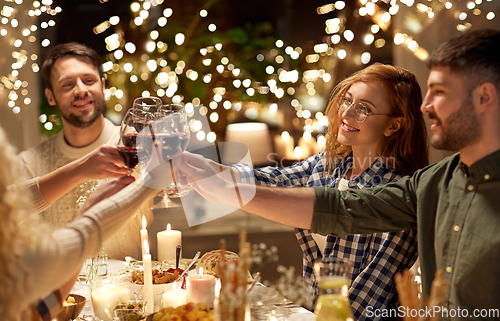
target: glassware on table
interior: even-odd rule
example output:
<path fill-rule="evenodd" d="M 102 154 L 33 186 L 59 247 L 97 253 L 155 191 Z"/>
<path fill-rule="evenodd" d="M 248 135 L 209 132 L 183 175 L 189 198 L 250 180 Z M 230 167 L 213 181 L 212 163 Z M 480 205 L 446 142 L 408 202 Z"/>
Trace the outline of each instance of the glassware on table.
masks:
<path fill-rule="evenodd" d="M 163 306 L 163 295 L 164 291 L 163 289 L 156 286 L 153 286 L 153 297 L 154 303 L 153 312 L 158 312 Z M 136 291 L 132 294 L 134 295 L 136 300 L 143 301 L 144 301 L 144 295 L 141 287 L 141 290 Z M 148 303 L 149 302 L 144 303 L 147 305 Z"/>
<path fill-rule="evenodd" d="M 86 316 L 91 316 L 93 313 L 92 309 L 91 294 L 91 287 L 86 276 L 84 275 L 79 275 L 78 279 L 77 280 L 74 284 L 70 292 L 70 293 L 74 294 L 78 294 L 84 296 L 86 299 L 85 305 L 83 309 L 80 314 L 81 317 Z"/>
<path fill-rule="evenodd" d="M 117 146 L 117 150 L 123 161 L 125 166 L 129 170 L 127 175 L 131 175 L 133 169 L 138 167 L 139 164 L 143 165 L 147 160 L 152 148 L 152 137 L 147 137 L 149 134 L 147 129 L 145 129 L 153 120 L 153 114 L 142 109 L 134 108 L 130 108 L 127 112 L 122 121 L 120 131 L 120 137 Z M 141 139 L 140 136 L 144 136 L 145 139 Z"/>
<path fill-rule="evenodd" d="M 350 303 L 348 297 L 348 289 L 351 282 L 351 276 L 353 268 L 353 262 L 346 259 L 335 257 L 328 257 L 314 263 L 314 270 L 317 283 L 319 287 L 319 294 L 316 305 L 315 311 L 316 317 L 316 321 L 322 321 L 326 320 L 333 321 L 339 321 L 354 320 L 351 309 Z"/>
<path fill-rule="evenodd" d="M 189 187 L 180 185 L 180 178 L 174 168 L 173 159 L 185 151 L 189 143 L 190 133 L 187 116 L 182 105 L 170 105 L 163 105 L 156 114 L 155 120 L 152 127 L 155 135 L 155 142 L 154 147 L 159 149 L 157 155 L 161 155 L 161 161 L 169 163 L 172 176 L 172 182 L 169 187 L 159 192 L 158 196 L 162 197 L 161 201 L 152 206 L 151 209 L 156 209 L 176 207 L 181 206 L 171 201 L 170 197 L 180 197 L 186 195 L 189 191 Z"/>
<path fill-rule="evenodd" d="M 145 306 L 144 301 L 132 300 L 130 301 L 121 303 L 116 306 L 113 310 L 114 315 L 117 321 L 122 321 L 143 320 L 145 313 Z"/>
<path fill-rule="evenodd" d="M 89 281 L 95 277 L 100 276 L 106 276 L 108 272 L 108 256 L 103 246 L 97 255 L 91 258 L 88 258 L 85 262 L 85 266 L 87 281 Z"/>
<path fill-rule="evenodd" d="M 95 316 L 104 321 L 110 320 L 114 320 L 113 310 L 117 304 L 130 301 L 130 281 L 126 282 L 123 278 L 111 277 L 95 277 L 91 283 L 91 293 L 93 310 Z"/>

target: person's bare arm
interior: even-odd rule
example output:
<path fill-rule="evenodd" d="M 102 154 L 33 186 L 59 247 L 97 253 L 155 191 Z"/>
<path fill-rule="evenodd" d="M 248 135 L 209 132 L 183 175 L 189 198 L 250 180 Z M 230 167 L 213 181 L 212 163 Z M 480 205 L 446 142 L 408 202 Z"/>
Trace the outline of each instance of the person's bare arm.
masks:
<path fill-rule="evenodd" d="M 214 169 L 213 162 L 199 155 L 184 153 L 179 164 L 179 168 L 183 174 L 187 176 L 194 189 L 204 197 L 213 202 L 229 205 L 236 208 L 240 208 L 245 211 L 279 223 L 295 227 L 308 229 L 311 224 L 313 212 L 315 194 L 313 188 L 288 188 L 255 186 L 250 184 L 237 184 L 237 190 L 243 200 L 249 201 L 241 207 L 239 200 L 233 197 L 228 197 L 228 195 L 234 194 L 235 186 L 231 181 L 227 180 L 227 173 L 222 173 Z"/>
<path fill-rule="evenodd" d="M 85 181 L 121 177 L 127 173 L 127 169 L 123 166 L 123 162 L 118 153 L 115 146 L 103 145 L 83 157 L 72 162 L 54 171 L 39 178 L 38 183 L 41 195 L 48 204 L 51 204 L 79 184 Z"/>
<path fill-rule="evenodd" d="M 310 229 L 313 215 L 315 193 L 313 188 L 302 187 L 298 188 L 256 186 L 256 192 L 252 200 L 241 208 L 244 211 L 273 221 L 279 223 L 293 227 L 305 229 Z M 250 184 L 238 184 L 239 189 L 252 188 Z"/>

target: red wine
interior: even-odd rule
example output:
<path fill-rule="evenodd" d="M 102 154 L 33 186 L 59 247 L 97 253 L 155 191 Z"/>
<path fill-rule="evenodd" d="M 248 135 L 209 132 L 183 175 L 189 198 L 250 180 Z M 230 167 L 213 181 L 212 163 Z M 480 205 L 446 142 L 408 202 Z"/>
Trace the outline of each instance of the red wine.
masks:
<path fill-rule="evenodd" d="M 145 153 L 148 155 L 152 154 L 151 153 L 154 140 L 154 136 L 153 134 L 133 133 L 131 134 L 127 134 L 123 136 L 122 137 L 122 141 L 124 146 L 127 147 L 138 147 L 143 148 Z"/>
<path fill-rule="evenodd" d="M 137 166 L 139 162 L 139 158 L 138 153 L 143 149 L 139 147 L 118 147 L 117 150 L 127 168 L 131 169 Z"/>
<path fill-rule="evenodd" d="M 137 133 L 133 133 L 131 134 L 127 134 L 121 137 L 123 143 L 125 147 L 136 147 L 137 143 L 137 138 L 139 134 Z"/>
<path fill-rule="evenodd" d="M 186 149 L 189 142 L 189 134 L 177 134 L 163 133 L 155 134 L 155 138 L 160 146 L 162 147 L 162 156 L 164 161 L 167 161 L 183 152 Z"/>

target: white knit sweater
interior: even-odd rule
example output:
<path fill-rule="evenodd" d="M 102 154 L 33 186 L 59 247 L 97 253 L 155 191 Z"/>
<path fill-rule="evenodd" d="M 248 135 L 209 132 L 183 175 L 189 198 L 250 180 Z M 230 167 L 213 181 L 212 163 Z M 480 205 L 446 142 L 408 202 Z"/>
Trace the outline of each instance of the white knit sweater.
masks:
<path fill-rule="evenodd" d="M 26 178 L 31 179 L 26 184 L 31 191 L 35 210 L 41 214 L 45 220 L 55 227 L 65 226 L 72 221 L 78 208 L 77 200 L 88 196 L 92 187 L 96 185 L 96 181 L 89 181 L 79 185 L 50 205 L 45 202 L 38 187 L 38 177 L 45 175 L 71 162 L 84 156 L 103 144 L 117 145 L 119 135 L 119 126 L 116 126 L 106 118 L 104 128 L 99 138 L 89 145 L 81 148 L 76 148 L 67 144 L 62 131 L 39 144 L 19 154 L 20 164 Z M 110 258 L 123 260 L 127 255 L 139 259 L 141 258 L 140 241 L 141 215 L 135 215 L 110 238 L 104 245 L 105 250 Z M 144 212 L 146 208 L 142 207 L 140 211 Z"/>

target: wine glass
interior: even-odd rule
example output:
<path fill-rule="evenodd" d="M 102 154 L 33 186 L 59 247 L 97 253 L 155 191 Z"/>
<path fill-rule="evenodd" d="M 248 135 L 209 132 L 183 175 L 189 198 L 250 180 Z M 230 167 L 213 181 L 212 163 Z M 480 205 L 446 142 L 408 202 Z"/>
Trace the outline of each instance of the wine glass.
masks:
<path fill-rule="evenodd" d="M 180 181 L 176 181 L 175 175 L 170 187 L 164 190 L 167 194 L 169 198 L 178 198 L 188 194 L 192 187 L 188 184 L 184 182 L 182 185 Z M 159 112 L 170 113 L 180 112 L 185 113 L 183 106 L 178 104 L 169 104 L 167 105 L 162 105 L 159 110 Z M 190 133 L 188 125 L 185 132 Z"/>
<path fill-rule="evenodd" d="M 153 114 L 157 112 L 160 108 L 162 106 L 162 102 L 160 98 L 152 96 L 148 96 L 150 97 L 139 97 L 134 100 L 132 107 L 134 109 L 140 109 L 146 112 L 149 112 Z"/>
<path fill-rule="evenodd" d="M 127 112 L 121 123 L 120 136 L 117 146 L 117 150 L 123 161 L 125 166 L 128 170 L 127 176 L 132 175 L 132 170 L 138 166 L 142 158 L 141 164 L 146 161 L 151 152 L 152 144 L 142 143 L 149 141 L 146 139 L 141 139 L 138 143 L 138 138 L 142 135 L 146 135 L 144 129 L 148 124 L 154 120 L 153 114 L 142 109 L 136 108 L 130 108 Z M 145 155 L 146 157 L 140 157 L 140 155 Z"/>
<path fill-rule="evenodd" d="M 158 195 L 162 197 L 161 201 L 154 205 L 151 209 L 167 208 L 180 206 L 180 205 L 171 201 L 169 197 L 180 197 L 185 195 L 190 191 L 185 188 L 180 186 L 177 182 L 179 178 L 175 175 L 173 162 L 172 160 L 186 150 L 189 143 L 190 133 L 187 116 L 182 105 L 162 105 L 156 114 L 154 125 L 155 147 L 162 150 L 158 153 L 164 162 L 169 161 L 173 181 L 168 188 L 162 190 Z"/>

